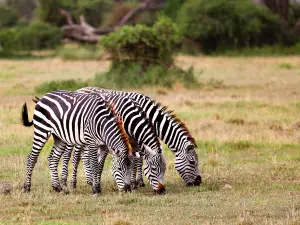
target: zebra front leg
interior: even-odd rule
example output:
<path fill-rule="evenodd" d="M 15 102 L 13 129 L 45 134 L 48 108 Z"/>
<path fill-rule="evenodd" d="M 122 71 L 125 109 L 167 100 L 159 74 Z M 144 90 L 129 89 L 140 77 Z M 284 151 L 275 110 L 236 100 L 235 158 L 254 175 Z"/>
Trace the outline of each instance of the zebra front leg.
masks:
<path fill-rule="evenodd" d="M 137 173 L 137 160 L 139 159 L 135 158 L 134 158 L 131 164 L 131 172 L 130 181 L 132 189 L 132 190 L 136 190 L 138 186 L 137 185 L 136 175 Z"/>
<path fill-rule="evenodd" d="M 92 171 L 91 167 L 89 163 L 89 149 L 86 147 L 84 147 L 84 148 L 81 155 L 82 160 L 85 174 L 86 178 L 86 183 L 90 185 L 92 185 L 93 181 Z"/>
<path fill-rule="evenodd" d="M 145 184 L 143 180 L 143 168 L 142 170 L 143 164 L 143 157 L 139 157 L 141 158 L 137 158 L 136 160 L 137 174 L 138 172 L 137 185 L 140 187 L 145 187 Z"/>
<path fill-rule="evenodd" d="M 54 145 L 52 149 L 51 153 L 48 157 L 49 166 L 51 173 L 51 182 L 53 190 L 54 190 L 57 192 L 63 191 L 59 181 L 57 167 L 62 154 L 64 152 L 66 145 L 67 144 L 63 142 L 58 138 L 54 136 Z"/>
<path fill-rule="evenodd" d="M 66 147 L 66 148 L 63 154 L 63 161 L 62 168 L 61 179 L 61 183 L 63 187 L 63 188 L 67 188 L 68 171 L 68 165 L 70 160 L 73 147 L 73 145 L 69 145 L 69 143 Z"/>
<path fill-rule="evenodd" d="M 97 146 L 91 145 L 88 146 L 89 150 L 89 164 L 92 170 L 93 178 L 92 193 L 95 194 L 101 193 L 101 188 L 99 178 L 99 166 L 97 160 Z"/>
<path fill-rule="evenodd" d="M 98 156 L 97 154 L 98 159 L 99 169 L 99 179 L 101 183 L 101 177 L 103 170 L 105 162 L 107 156 L 109 151 L 108 150 L 106 147 L 107 146 L 101 146 L 98 151 Z"/>
<path fill-rule="evenodd" d="M 80 161 L 82 150 L 82 146 L 75 146 L 73 154 L 73 157 L 72 162 L 73 168 L 71 182 L 72 188 L 75 189 L 76 189 L 77 179 L 77 174 L 78 166 Z M 87 151 L 88 153 L 88 148 Z M 92 185 L 92 180 L 91 183 Z"/>
<path fill-rule="evenodd" d="M 31 184 L 32 172 L 35 166 L 38 157 L 40 152 L 50 136 L 50 133 L 43 133 L 35 128 L 34 129 L 34 133 L 32 149 L 27 158 L 27 168 L 26 177 L 24 185 L 24 191 L 25 193 L 30 192 L 31 186 Z"/>

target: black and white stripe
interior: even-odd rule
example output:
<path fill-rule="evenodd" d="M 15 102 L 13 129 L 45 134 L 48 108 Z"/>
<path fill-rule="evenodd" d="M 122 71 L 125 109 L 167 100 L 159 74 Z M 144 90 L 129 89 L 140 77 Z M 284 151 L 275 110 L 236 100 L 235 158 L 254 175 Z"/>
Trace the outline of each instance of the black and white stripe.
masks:
<path fill-rule="evenodd" d="M 93 172 L 93 193 L 98 193 L 101 191 L 100 186 L 100 181 L 98 176 L 99 170 L 97 159 L 97 151 L 99 147 L 102 148 L 107 147 L 113 154 L 113 174 L 120 190 L 130 188 L 130 160 L 128 156 L 130 148 L 127 137 L 122 130 L 116 119 L 104 100 L 98 95 L 79 93 L 74 93 L 66 91 L 54 91 L 47 94 L 38 101 L 34 111 L 33 122 L 29 122 L 26 103 L 23 107 L 22 118 L 23 125 L 28 126 L 34 125 L 34 133 L 32 149 L 27 158 L 27 174 L 24 186 L 24 192 L 30 192 L 32 172 L 40 152 L 48 139 L 52 134 L 54 138 L 54 146 L 48 158 L 51 172 L 52 188 L 57 191 L 61 191 L 57 171 L 58 162 L 63 152 L 67 145 L 88 146 L 89 162 Z"/>
<path fill-rule="evenodd" d="M 155 192 L 160 193 L 165 191 L 164 183 L 165 163 L 164 159 L 163 159 L 161 147 L 152 127 L 149 121 L 145 116 L 139 107 L 137 107 L 131 99 L 122 97 L 105 95 L 105 100 L 111 104 L 122 119 L 124 128 L 127 134 L 131 139 L 132 144 L 136 147 L 133 148 L 137 149 L 141 148 L 141 152 L 143 152 L 146 163 L 145 175 L 148 179 L 150 184 L 153 188 Z M 103 153 L 99 156 L 100 172 L 102 171 L 105 159 L 107 154 Z M 78 152 L 79 148 L 75 149 L 73 159 L 79 156 Z M 136 186 L 135 182 L 136 178 L 132 173 L 131 178 L 134 187 Z M 77 168 L 74 168 L 72 177 L 76 177 L 76 172 Z M 90 90 L 81 89 L 77 92 L 90 92 Z M 89 175 L 89 168 L 85 166 L 86 174 Z M 74 166 L 78 166 L 78 162 L 80 159 L 79 157 Z M 66 157 L 70 157 L 70 154 L 65 154 Z M 75 186 L 73 182 L 76 178 L 72 180 L 72 185 Z M 64 159 L 64 161 L 68 161 L 68 159 Z M 85 156 L 83 155 L 83 161 Z"/>
<path fill-rule="evenodd" d="M 182 178 L 187 186 L 196 185 L 200 185 L 202 181 L 198 164 L 198 159 L 197 154 L 195 150 L 197 146 L 196 145 L 195 140 L 190 133 L 187 128 L 171 111 L 167 111 L 167 108 L 156 102 L 147 96 L 139 93 L 133 92 L 125 92 L 105 89 L 99 88 L 89 87 L 84 89 L 92 90 L 99 93 L 103 96 L 108 95 L 112 95 L 121 96 L 132 99 L 139 107 L 141 107 L 146 116 L 151 122 L 155 131 L 156 135 L 168 146 L 175 155 L 176 158 L 175 167 L 179 174 Z"/>

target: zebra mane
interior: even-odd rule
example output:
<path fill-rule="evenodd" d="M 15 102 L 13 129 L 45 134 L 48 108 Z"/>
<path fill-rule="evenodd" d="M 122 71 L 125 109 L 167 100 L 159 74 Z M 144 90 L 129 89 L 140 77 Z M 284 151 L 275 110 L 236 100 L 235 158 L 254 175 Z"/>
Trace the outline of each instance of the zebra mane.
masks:
<path fill-rule="evenodd" d="M 173 110 L 169 110 L 168 107 L 163 105 L 162 103 L 154 101 L 154 100 L 149 99 L 152 103 L 153 104 L 157 106 L 160 112 L 163 112 L 161 113 L 166 114 L 173 120 L 177 123 L 178 123 L 180 127 L 184 130 L 185 135 L 187 136 L 187 140 L 191 141 L 196 147 L 197 147 L 195 139 L 194 139 L 185 123 L 177 117 Z"/>
<path fill-rule="evenodd" d="M 130 141 L 125 131 L 123 126 L 123 122 L 120 116 L 120 115 L 117 114 L 114 107 L 114 104 L 111 104 L 107 102 L 107 104 L 114 117 L 116 118 L 116 120 L 119 130 L 121 133 L 121 138 L 125 143 L 127 148 L 127 152 L 130 153 L 132 152 L 132 149 Z"/>

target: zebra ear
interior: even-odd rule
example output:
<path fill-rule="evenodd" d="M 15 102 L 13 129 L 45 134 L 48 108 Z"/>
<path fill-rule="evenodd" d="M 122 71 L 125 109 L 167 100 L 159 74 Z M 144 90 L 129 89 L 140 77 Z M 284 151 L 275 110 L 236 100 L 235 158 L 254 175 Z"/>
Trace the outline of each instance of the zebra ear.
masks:
<path fill-rule="evenodd" d="M 157 153 L 148 146 L 144 144 L 143 147 L 145 151 L 145 154 L 147 154 L 151 156 L 155 155 Z"/>

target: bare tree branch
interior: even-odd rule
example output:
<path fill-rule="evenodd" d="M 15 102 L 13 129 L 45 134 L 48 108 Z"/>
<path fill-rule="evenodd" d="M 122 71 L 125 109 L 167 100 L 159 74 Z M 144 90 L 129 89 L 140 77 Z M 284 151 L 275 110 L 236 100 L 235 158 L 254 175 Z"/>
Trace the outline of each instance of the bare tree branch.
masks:
<path fill-rule="evenodd" d="M 67 22 L 69 25 L 73 25 L 74 23 L 72 19 L 72 15 L 71 17 L 70 13 L 63 9 L 61 9 L 60 8 L 59 13 L 66 18 Z"/>
<path fill-rule="evenodd" d="M 153 0 L 148 0 L 140 4 L 135 8 L 127 13 L 122 19 L 119 23 L 118 26 L 123 26 L 125 24 L 136 15 L 141 11 L 147 8 L 149 5 Z"/>

